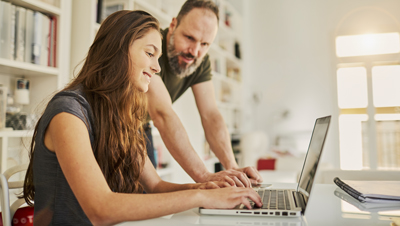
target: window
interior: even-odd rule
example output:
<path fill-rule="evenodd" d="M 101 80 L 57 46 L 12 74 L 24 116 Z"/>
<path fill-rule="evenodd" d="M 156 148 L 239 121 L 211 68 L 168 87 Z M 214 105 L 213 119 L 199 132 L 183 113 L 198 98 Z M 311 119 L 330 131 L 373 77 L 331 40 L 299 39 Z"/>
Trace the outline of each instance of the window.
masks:
<path fill-rule="evenodd" d="M 338 65 L 337 76 L 337 85 L 338 107 L 340 111 L 339 118 L 340 162 L 341 169 L 349 170 L 372 169 L 400 169 L 400 62 L 396 62 L 400 55 L 400 33 L 382 33 L 380 34 L 368 34 L 336 37 L 336 54 L 342 63 Z"/>
<path fill-rule="evenodd" d="M 343 36 L 337 37 L 336 42 L 336 52 L 338 57 L 360 56 L 371 55 L 384 54 L 395 53 L 399 53 L 400 51 L 399 33 L 386 33 L 384 34 L 367 34 L 361 35 Z"/>

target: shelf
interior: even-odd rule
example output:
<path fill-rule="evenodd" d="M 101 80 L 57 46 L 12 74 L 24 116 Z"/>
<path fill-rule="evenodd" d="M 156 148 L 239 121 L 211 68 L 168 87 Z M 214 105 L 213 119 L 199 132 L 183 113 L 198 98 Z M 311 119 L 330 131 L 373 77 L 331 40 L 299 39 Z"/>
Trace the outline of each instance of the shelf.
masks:
<path fill-rule="evenodd" d="M 242 66 L 241 60 L 237 58 L 233 55 L 224 50 L 223 50 L 225 53 L 227 61 L 227 67 L 232 68 L 241 68 Z"/>
<path fill-rule="evenodd" d="M 226 58 L 227 59 L 227 63 L 228 67 L 229 67 L 235 68 L 240 67 L 241 69 L 242 65 L 241 59 L 236 58 L 234 55 L 223 49 L 218 45 L 219 44 L 214 43 L 210 46 L 210 51 L 215 53 L 221 56 Z"/>
<path fill-rule="evenodd" d="M 16 5 L 20 6 L 44 13 L 54 15 L 61 15 L 61 9 L 58 7 L 51 5 L 47 3 L 36 0 L 12 0 L 11 3 Z"/>
<path fill-rule="evenodd" d="M 241 85 L 241 82 L 231 77 L 227 77 L 227 76 L 221 74 L 221 73 L 214 71 L 210 72 L 213 74 L 213 78 L 216 78 L 217 79 L 226 81 L 232 84 L 232 83 L 236 85 Z"/>
<path fill-rule="evenodd" d="M 209 51 L 213 52 L 221 56 L 225 56 L 225 53 L 223 52 L 224 50 L 220 47 L 219 47 L 218 43 L 212 43 L 212 45 L 210 47 Z"/>
<path fill-rule="evenodd" d="M 172 174 L 174 172 L 173 168 L 169 167 L 165 168 L 159 169 L 156 170 L 158 174 L 160 177 Z"/>
<path fill-rule="evenodd" d="M 57 76 L 59 73 L 59 69 L 57 68 L 38 65 L 30 63 L 22 62 L 0 58 L 0 70 L 1 74 L 11 74 L 17 76 Z"/>
<path fill-rule="evenodd" d="M 213 74 L 213 78 L 221 79 L 221 80 L 226 78 L 228 78 L 220 73 L 221 72 L 212 71 L 211 73 Z"/>
<path fill-rule="evenodd" d="M 229 27 L 223 23 L 221 23 L 219 27 L 219 28 L 221 32 L 219 34 L 220 39 L 224 39 L 228 38 L 232 39 L 233 38 L 237 40 L 237 41 L 241 41 L 233 29 L 234 28 Z"/>
<path fill-rule="evenodd" d="M 33 131 L 31 130 L 0 130 L 0 138 L 5 137 L 32 137 L 33 135 Z"/>
<path fill-rule="evenodd" d="M 143 0 L 135 0 L 135 4 L 137 4 L 142 9 L 149 12 L 152 15 L 159 20 L 160 23 L 163 24 L 163 22 L 169 24 L 172 20 L 172 16 L 170 16 L 163 12 L 159 9 Z M 135 9 L 136 11 L 136 8 Z"/>
<path fill-rule="evenodd" d="M 31 80 L 30 89 L 30 95 L 31 103 L 24 106 L 24 112 L 31 113 L 37 113 L 37 108 L 43 107 L 41 103 L 47 100 L 50 94 L 55 92 L 70 80 L 69 65 L 70 56 L 71 26 L 75 26 L 75 24 L 71 24 L 72 0 L 48 0 L 44 1 L 34 0 L 5 0 L 5 1 L 24 8 L 42 13 L 49 16 L 53 16 L 57 18 L 57 40 L 54 44 L 57 51 L 57 67 L 50 67 L 43 65 L 33 64 L 29 62 L 24 62 L 16 61 L 6 58 L 0 58 L 0 71 L 2 83 L 11 90 L 15 88 L 15 78 L 25 77 Z M 15 141 L 23 139 L 22 148 L 26 142 L 24 141 L 33 137 L 33 130 L 13 130 L 10 128 L 6 128 L 0 131 L 0 172 L 4 172 L 9 166 L 7 162 L 8 158 L 15 158 L 20 164 L 28 160 L 21 153 L 15 151 L 17 146 Z M 30 30 L 25 28 L 25 31 Z"/>

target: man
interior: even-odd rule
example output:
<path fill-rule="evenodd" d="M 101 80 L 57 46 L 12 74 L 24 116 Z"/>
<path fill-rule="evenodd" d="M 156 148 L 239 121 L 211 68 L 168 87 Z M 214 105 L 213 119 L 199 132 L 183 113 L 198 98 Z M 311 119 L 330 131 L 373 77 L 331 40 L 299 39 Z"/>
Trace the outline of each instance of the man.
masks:
<path fill-rule="evenodd" d="M 207 53 L 218 31 L 218 8 L 213 2 L 200 0 L 188 0 L 183 5 L 177 17 L 172 19 L 170 26 L 163 31 L 163 54 L 159 60 L 161 71 L 159 76 L 153 76 L 147 94 L 149 115 L 158 129 L 165 144 L 172 155 L 181 166 L 196 182 L 213 181 L 225 181 L 235 186 L 248 187 L 262 181 L 261 177 L 253 167 L 248 167 L 240 169 L 235 161 L 231 146 L 229 133 L 217 106 L 215 98 L 209 57 Z M 216 173 L 210 173 L 189 142 L 188 136 L 180 120 L 172 108 L 172 103 L 182 95 L 191 86 L 207 140 L 212 150 L 226 170 Z M 155 165 L 152 143 L 148 144 L 148 155 Z M 151 142 L 151 130 L 147 128 L 146 133 Z"/>

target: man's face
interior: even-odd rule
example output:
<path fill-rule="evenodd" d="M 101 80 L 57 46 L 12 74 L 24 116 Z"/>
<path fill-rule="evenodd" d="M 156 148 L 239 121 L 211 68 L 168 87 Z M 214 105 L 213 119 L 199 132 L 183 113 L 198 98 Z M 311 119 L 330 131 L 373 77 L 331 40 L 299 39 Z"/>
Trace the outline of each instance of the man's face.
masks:
<path fill-rule="evenodd" d="M 218 23 L 217 18 L 213 12 L 207 9 L 201 9 L 195 8 L 181 19 L 179 26 L 177 26 L 177 20 L 174 18 L 170 26 L 169 33 L 169 40 L 167 40 L 167 52 L 169 60 L 169 63 L 173 71 L 181 78 L 185 77 L 193 73 L 201 63 L 216 35 L 218 28 Z"/>

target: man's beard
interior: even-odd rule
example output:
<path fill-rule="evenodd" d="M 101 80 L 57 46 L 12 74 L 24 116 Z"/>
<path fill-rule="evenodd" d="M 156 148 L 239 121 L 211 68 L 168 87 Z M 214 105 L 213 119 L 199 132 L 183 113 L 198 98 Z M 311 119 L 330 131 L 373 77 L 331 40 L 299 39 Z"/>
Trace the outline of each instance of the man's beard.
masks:
<path fill-rule="evenodd" d="M 177 52 L 175 48 L 174 41 L 174 33 L 172 33 L 170 37 L 170 40 L 168 44 L 167 52 L 169 63 L 170 66 L 172 70 L 177 76 L 177 77 L 181 79 L 190 75 L 196 70 L 201 63 L 203 61 L 189 53 L 186 54 L 182 52 Z M 187 68 L 187 64 L 183 62 L 184 65 L 180 65 L 178 56 L 182 56 L 189 59 L 193 59 L 193 63 L 189 66 Z"/>

